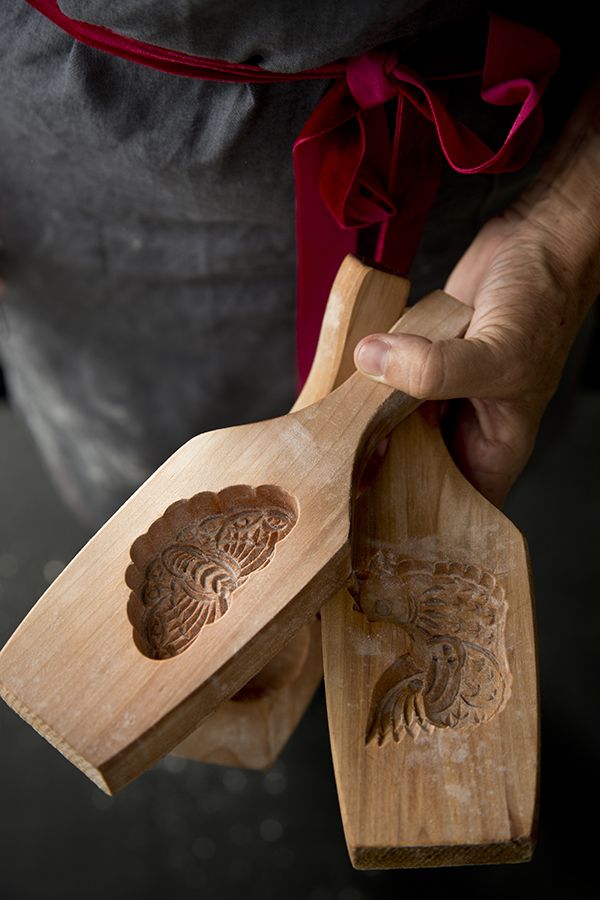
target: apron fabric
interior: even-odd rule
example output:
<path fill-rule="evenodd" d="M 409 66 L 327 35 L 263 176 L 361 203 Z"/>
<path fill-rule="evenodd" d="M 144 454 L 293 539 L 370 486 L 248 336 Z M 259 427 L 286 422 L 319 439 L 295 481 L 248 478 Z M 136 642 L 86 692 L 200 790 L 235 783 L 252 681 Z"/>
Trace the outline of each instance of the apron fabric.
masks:
<path fill-rule="evenodd" d="M 75 41 L 23 2 L 0 11 L 0 52 L 4 103 L 0 114 L 2 271 L 8 285 L 0 301 L 0 348 L 12 403 L 24 417 L 65 500 L 95 528 L 180 444 L 197 432 L 281 414 L 289 408 L 295 393 L 295 267 L 293 142 L 330 84 L 316 79 L 270 84 L 223 84 L 168 75 L 100 52 Z M 183 2 L 174 4 L 183 24 L 174 34 L 156 13 L 161 5 L 127 2 L 108 13 L 105 3 L 61 2 L 62 11 L 169 47 L 169 34 L 176 49 L 258 64 L 275 71 L 298 71 L 372 48 L 384 38 L 412 42 L 425 20 L 434 32 L 440 20 L 425 15 L 431 4 L 404 3 L 391 18 L 376 3 L 371 21 L 359 12 L 363 4 L 348 4 L 357 30 L 333 28 L 327 16 L 311 31 L 298 4 L 285 4 L 286 19 L 269 7 L 273 19 L 232 21 L 222 4 Z M 411 274 L 415 295 L 440 285 L 483 221 L 510 201 L 536 170 L 552 141 L 542 142 L 530 164 L 516 174 L 461 176 L 446 172 Z M 214 28 L 191 28 L 183 12 L 204 11 Z M 204 44 L 188 40 L 202 34 Z"/>

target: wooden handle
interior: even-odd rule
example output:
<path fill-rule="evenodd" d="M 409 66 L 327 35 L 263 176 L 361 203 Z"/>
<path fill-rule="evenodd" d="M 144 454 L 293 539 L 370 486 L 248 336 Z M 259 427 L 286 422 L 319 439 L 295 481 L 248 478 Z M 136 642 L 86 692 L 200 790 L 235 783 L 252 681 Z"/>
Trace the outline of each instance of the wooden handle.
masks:
<path fill-rule="evenodd" d="M 349 253 L 341 265 L 331 289 L 321 328 L 316 352 L 308 378 L 292 409 L 296 411 L 322 399 L 342 383 L 356 371 L 353 356 L 354 348 L 361 338 L 371 333 L 387 331 L 403 312 L 408 296 L 410 285 L 409 280 L 369 267 Z"/>
<path fill-rule="evenodd" d="M 344 431 L 340 452 L 346 447 L 353 453 L 355 462 L 355 483 L 365 460 L 371 455 L 379 441 L 423 402 L 357 371 L 349 379 L 318 404 L 296 414 L 302 416 L 309 428 L 313 410 L 318 406 L 319 421 L 338 423 L 338 427 Z M 472 309 L 443 291 L 435 291 L 409 309 L 388 332 L 415 334 L 435 341 L 463 337 L 471 320 Z"/>

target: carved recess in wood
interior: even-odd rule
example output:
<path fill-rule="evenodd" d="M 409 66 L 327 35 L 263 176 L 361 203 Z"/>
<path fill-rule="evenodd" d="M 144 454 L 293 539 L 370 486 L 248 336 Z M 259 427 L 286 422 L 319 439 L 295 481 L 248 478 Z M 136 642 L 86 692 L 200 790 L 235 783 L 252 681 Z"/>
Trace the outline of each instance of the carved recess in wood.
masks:
<path fill-rule="evenodd" d="M 203 627 L 220 619 L 229 609 L 233 593 L 257 571 L 268 565 L 275 552 L 276 545 L 290 533 L 297 521 L 299 510 L 297 499 L 276 485 L 262 485 L 256 488 L 246 485 L 235 485 L 216 493 L 204 492 L 174 504 L 131 547 L 132 564 L 127 570 L 126 581 L 132 591 L 128 605 L 128 617 L 133 626 L 136 645 L 145 655 L 155 659 L 164 659 L 176 656 L 191 645 Z"/>
<path fill-rule="evenodd" d="M 504 707 L 510 692 L 510 677 L 504 643 L 504 635 L 507 607 L 503 589 L 492 574 L 477 566 L 453 562 L 420 560 L 387 550 L 376 552 L 366 570 L 356 572 L 357 580 L 353 590 L 357 607 L 371 622 L 388 622 L 401 627 L 409 639 L 408 651 L 399 657 L 380 677 L 373 691 L 366 735 L 366 744 L 375 739 L 381 746 L 388 735 L 399 743 L 407 733 L 416 738 L 421 732 L 432 732 L 437 728 L 460 728 L 477 725 L 490 719 Z"/>

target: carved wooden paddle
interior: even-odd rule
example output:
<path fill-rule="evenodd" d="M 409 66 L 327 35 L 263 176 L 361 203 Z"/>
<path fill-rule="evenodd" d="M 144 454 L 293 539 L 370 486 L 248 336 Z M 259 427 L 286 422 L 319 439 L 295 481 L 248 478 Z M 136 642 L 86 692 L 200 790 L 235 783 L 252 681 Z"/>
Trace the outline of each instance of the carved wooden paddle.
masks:
<path fill-rule="evenodd" d="M 320 623 L 316 616 L 313 621 L 304 626 L 265 667 L 229 700 L 224 702 L 190 735 L 172 752 L 176 755 L 193 760 L 261 770 L 272 765 L 303 715 L 323 675 Z M 409 281 L 368 267 L 349 254 L 342 264 L 330 293 L 310 374 L 292 409 L 301 409 L 321 399 L 342 383 L 354 372 L 353 351 L 360 338 L 372 332 L 388 330 L 403 312 L 409 289 Z M 349 277 L 360 287 L 353 291 L 346 290 Z"/>
<path fill-rule="evenodd" d="M 452 461 L 439 432 L 416 411 L 395 429 L 383 464 L 372 487 L 355 500 L 353 526 L 353 563 L 356 579 L 351 594 L 343 588 L 321 611 L 326 692 L 331 743 L 344 828 L 353 865 L 361 869 L 526 861 L 533 851 L 538 769 L 538 708 L 535 632 L 527 548 L 521 532 L 465 480 Z"/>
<path fill-rule="evenodd" d="M 105 791 L 114 793 L 171 750 L 223 701 L 249 681 L 348 579 L 351 570 L 349 540 L 351 499 L 365 459 L 384 434 L 419 405 L 419 401 L 356 373 L 323 400 L 297 412 L 271 420 L 209 432 L 191 439 L 170 457 L 107 522 L 54 581 L 0 653 L 0 692 L 10 705 Z M 472 311 L 448 296 L 435 296 L 416 305 L 393 328 L 437 339 L 462 335 Z M 358 291 L 361 282 L 349 277 L 346 291 Z"/>

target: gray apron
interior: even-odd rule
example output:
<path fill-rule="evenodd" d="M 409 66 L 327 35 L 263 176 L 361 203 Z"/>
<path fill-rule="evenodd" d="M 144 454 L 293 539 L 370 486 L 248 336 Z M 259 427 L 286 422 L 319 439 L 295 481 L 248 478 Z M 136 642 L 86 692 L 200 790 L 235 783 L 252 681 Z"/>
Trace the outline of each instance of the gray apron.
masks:
<path fill-rule="evenodd" d="M 93 528 L 103 522 L 166 457 L 191 436 L 202 431 L 283 414 L 293 402 L 295 382 L 295 271 L 293 141 L 330 82 L 304 81 L 269 85 L 221 84 L 169 75 L 95 51 L 77 42 L 21 1 L 0 8 L 0 198 L 1 273 L 7 282 L 0 300 L 0 354 L 12 405 L 25 420 L 65 501 Z M 328 4 L 203 2 L 196 0 L 108 3 L 92 0 L 62 0 L 63 12 L 163 46 L 218 58 L 253 62 L 275 71 L 300 70 L 364 51 L 390 38 L 410 43 L 422 30 L 443 28 L 448 4 L 417 2 Z M 547 138 L 525 170 L 508 176 L 459 176 L 447 171 L 411 274 L 415 295 L 440 286 L 484 220 L 511 201 L 535 171 L 552 141 Z M 452 16 L 463 16 L 481 4 L 452 4 Z"/>

